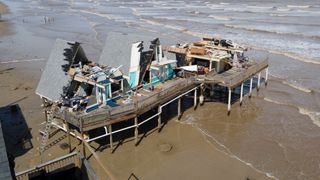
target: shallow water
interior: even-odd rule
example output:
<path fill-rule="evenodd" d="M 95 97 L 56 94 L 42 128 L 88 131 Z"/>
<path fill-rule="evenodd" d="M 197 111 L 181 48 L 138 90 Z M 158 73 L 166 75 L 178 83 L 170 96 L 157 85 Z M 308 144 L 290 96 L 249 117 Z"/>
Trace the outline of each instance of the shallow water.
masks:
<path fill-rule="evenodd" d="M 229 118 L 224 112 L 226 108 L 224 104 L 208 103 L 194 112 L 187 112 L 185 123 L 191 124 L 207 137 L 208 141 L 214 144 L 222 151 L 254 168 L 258 171 L 280 179 L 318 179 L 320 175 L 320 158 L 317 153 L 320 148 L 320 75 L 320 3 L 316 1 L 265 1 L 261 3 L 257 1 L 175 1 L 171 0 L 157 1 L 147 1 L 87 0 L 67 1 L 5 0 L 13 13 L 5 17 L 17 24 L 23 25 L 24 29 L 16 29 L 20 34 L 20 39 L 5 39 L 6 45 L 10 45 L 10 40 L 17 42 L 23 39 L 15 53 L 5 53 L 10 47 L 1 50 L 5 60 L 23 58 L 44 58 L 48 55 L 54 39 L 60 38 L 82 42 L 88 56 L 92 59 L 98 59 L 107 34 L 111 31 L 142 34 L 152 38 L 157 36 L 169 39 L 173 42 L 184 42 L 195 39 L 204 35 L 211 35 L 231 39 L 239 43 L 244 43 L 253 50 L 247 53 L 252 57 L 259 59 L 269 58 L 270 65 L 269 70 L 273 79 L 268 87 L 260 93 L 258 97 L 244 103 L 244 107 L 235 109 Z M 26 30 L 30 31 L 37 42 L 44 44 L 34 56 L 26 56 L 28 49 L 24 45 L 32 42 L 32 38 L 23 38 L 22 36 L 30 37 Z M 54 25 L 44 23 L 44 16 L 54 17 Z M 52 42 L 45 42 L 40 36 L 52 38 Z"/>

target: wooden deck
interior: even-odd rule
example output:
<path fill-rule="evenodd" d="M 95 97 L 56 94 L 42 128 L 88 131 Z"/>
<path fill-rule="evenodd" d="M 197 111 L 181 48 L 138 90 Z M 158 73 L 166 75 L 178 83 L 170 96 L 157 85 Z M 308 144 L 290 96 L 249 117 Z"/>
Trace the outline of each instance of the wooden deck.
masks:
<path fill-rule="evenodd" d="M 195 77 L 181 78 L 176 78 L 157 85 L 153 91 L 142 88 L 137 91 L 136 95 L 132 95 L 130 99 L 126 98 L 121 98 L 114 102 L 114 106 L 105 106 L 93 111 L 89 113 L 79 112 L 70 112 L 66 110 L 62 111 L 58 107 L 54 112 L 54 116 L 61 120 L 65 120 L 69 123 L 79 128 L 82 128 L 83 131 L 87 131 L 134 118 L 160 105 L 165 103 L 202 83 L 209 84 L 217 84 L 224 87 L 234 88 L 242 84 L 242 83 L 268 67 L 268 60 L 250 63 L 247 68 L 234 68 L 219 74 L 208 73 L 207 75 Z"/>
<path fill-rule="evenodd" d="M 168 81 L 167 80 L 165 84 L 161 83 L 157 85 L 153 91 L 144 89 L 139 89 L 136 94 L 130 100 L 123 98 L 118 99 L 115 103 L 117 105 L 113 107 L 107 106 L 98 109 L 89 113 L 77 112 L 60 111 L 58 107 L 54 112 L 54 116 L 60 119 L 66 120 L 69 123 L 75 126 L 80 128 L 82 120 L 82 130 L 87 131 L 119 122 L 131 119 L 144 113 L 158 106 L 167 102 L 185 92 L 195 87 L 196 85 L 194 78 L 190 78 L 176 78 Z"/>
<path fill-rule="evenodd" d="M 217 84 L 224 87 L 233 88 L 238 86 L 242 83 L 250 78 L 268 67 L 268 62 L 269 61 L 265 60 L 260 62 L 255 62 L 251 64 L 250 64 L 248 68 L 232 68 L 229 70 L 219 74 L 209 73 L 207 75 L 200 77 L 198 77 L 197 81 L 198 83 Z"/>

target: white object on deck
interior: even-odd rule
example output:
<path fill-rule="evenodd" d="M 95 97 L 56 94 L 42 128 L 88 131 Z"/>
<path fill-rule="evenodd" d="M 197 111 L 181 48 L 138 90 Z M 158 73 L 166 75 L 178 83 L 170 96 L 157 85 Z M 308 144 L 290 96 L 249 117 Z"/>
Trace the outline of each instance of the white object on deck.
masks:
<path fill-rule="evenodd" d="M 193 65 L 189 66 L 181 66 L 180 68 L 187 71 L 193 71 L 191 72 L 198 71 L 198 69 L 197 65 Z"/>
<path fill-rule="evenodd" d="M 140 62 L 141 52 L 140 50 L 142 45 L 142 41 L 140 41 L 132 44 L 131 53 L 130 67 L 129 71 L 130 83 L 129 83 L 131 87 L 133 87 L 137 86 L 139 82 L 140 68 Z"/>

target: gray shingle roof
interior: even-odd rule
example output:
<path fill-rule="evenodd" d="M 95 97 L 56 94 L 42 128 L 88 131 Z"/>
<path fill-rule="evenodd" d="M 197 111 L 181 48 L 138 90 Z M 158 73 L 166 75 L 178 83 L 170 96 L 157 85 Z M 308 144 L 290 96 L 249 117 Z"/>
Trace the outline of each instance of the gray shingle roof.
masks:
<path fill-rule="evenodd" d="M 112 67 L 117 67 L 121 65 L 122 65 L 121 72 L 122 70 L 123 74 L 128 75 L 129 73 L 130 64 L 131 48 L 132 43 L 140 41 L 143 41 L 144 51 L 149 50 L 150 42 L 159 36 L 161 44 L 166 43 L 167 45 L 170 44 L 174 43 L 173 40 L 158 34 L 146 34 L 142 35 L 134 34 L 127 34 L 115 32 L 110 32 L 107 36 L 105 43 L 105 45 L 103 49 L 99 60 L 98 63 L 105 65 L 108 65 Z M 165 54 L 170 57 L 168 58 L 174 58 L 175 60 L 175 57 L 169 54 Z"/>
<path fill-rule="evenodd" d="M 71 45 L 76 43 L 75 42 L 65 41 L 66 40 L 57 39 L 48 59 L 40 80 L 37 87 L 36 92 L 39 95 L 48 99 L 52 101 L 56 101 L 60 99 L 61 95 L 63 92 L 63 87 L 67 85 L 70 79 L 67 74 L 63 69 L 62 67 L 68 63 L 67 59 L 73 58 L 71 57 L 75 54 L 72 50 L 73 46 Z"/>
<path fill-rule="evenodd" d="M 133 34 L 127 34 L 111 32 L 112 33 L 108 33 L 104 47 L 99 60 L 98 63 L 109 66 L 114 67 L 122 66 L 120 70 L 124 73 L 122 74 L 128 75 L 130 66 L 131 48 L 132 43 L 140 41 L 144 41 L 144 50 L 148 50 L 149 48 L 150 42 L 155 37 L 151 37 Z"/>

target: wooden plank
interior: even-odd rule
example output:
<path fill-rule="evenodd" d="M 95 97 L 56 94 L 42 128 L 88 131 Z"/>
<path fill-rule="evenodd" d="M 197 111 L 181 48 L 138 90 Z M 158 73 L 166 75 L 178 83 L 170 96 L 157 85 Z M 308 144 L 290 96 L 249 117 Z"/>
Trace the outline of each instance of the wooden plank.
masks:
<path fill-rule="evenodd" d="M 182 48 L 172 47 L 164 46 L 163 49 L 165 51 L 173 53 L 183 54 L 187 54 L 187 49 L 186 48 Z"/>
<path fill-rule="evenodd" d="M 95 81 L 91 79 L 84 77 L 80 75 L 75 75 L 74 78 L 74 80 L 80 82 L 84 82 L 90 84 L 94 86 L 96 86 L 100 88 L 104 89 L 105 87 L 99 84 Z"/>
<path fill-rule="evenodd" d="M 192 54 L 201 55 L 205 55 L 206 54 L 206 50 L 203 48 L 196 48 L 192 47 L 191 49 L 190 47 L 190 53 Z"/>

